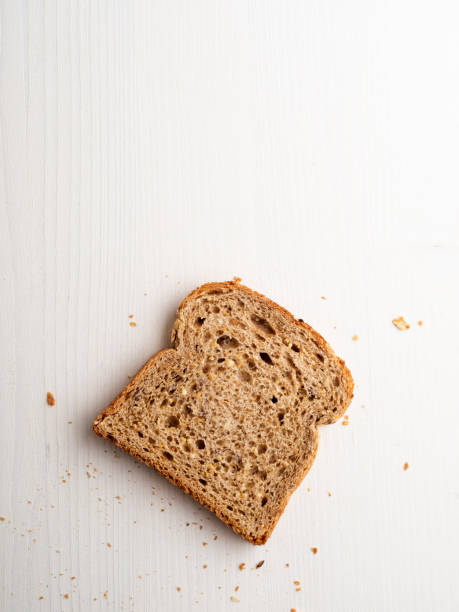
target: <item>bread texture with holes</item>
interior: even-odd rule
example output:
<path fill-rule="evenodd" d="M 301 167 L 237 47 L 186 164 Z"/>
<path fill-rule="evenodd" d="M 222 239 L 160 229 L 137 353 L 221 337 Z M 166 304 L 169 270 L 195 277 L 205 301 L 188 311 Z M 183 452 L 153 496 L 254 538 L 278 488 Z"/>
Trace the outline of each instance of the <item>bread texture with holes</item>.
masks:
<path fill-rule="evenodd" d="M 243 537 L 255 544 L 265 543 L 283 511 L 290 496 L 307 473 L 315 457 L 318 444 L 318 426 L 335 422 L 347 409 L 353 395 L 353 381 L 349 371 L 321 336 L 308 325 L 265 297 L 236 282 L 208 283 L 193 291 L 180 305 L 172 333 L 173 348 L 160 351 L 150 359 L 115 400 L 94 422 L 95 432 L 152 467 L 208 508 Z"/>

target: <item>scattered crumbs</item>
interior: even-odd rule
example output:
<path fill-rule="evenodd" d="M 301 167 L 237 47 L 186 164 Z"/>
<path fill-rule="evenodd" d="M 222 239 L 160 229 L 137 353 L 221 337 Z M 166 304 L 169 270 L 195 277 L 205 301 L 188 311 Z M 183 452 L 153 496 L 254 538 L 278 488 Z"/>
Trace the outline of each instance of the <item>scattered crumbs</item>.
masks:
<path fill-rule="evenodd" d="M 239 599 L 234 596 L 232 596 L 230 597 L 231 601 L 239 603 L 240 601 Z"/>
<path fill-rule="evenodd" d="M 54 406 L 55 404 L 55 399 L 54 395 L 50 392 L 47 392 L 47 404 L 51 406 Z"/>
<path fill-rule="evenodd" d="M 129 318 L 131 319 L 135 316 L 133 314 L 129 314 Z"/>
<path fill-rule="evenodd" d="M 286 563 L 285 565 L 288 569 L 290 567 L 289 563 Z"/>
<path fill-rule="evenodd" d="M 103 501 L 102 498 L 99 497 L 97 498 L 99 502 Z"/>
<path fill-rule="evenodd" d="M 291 611 L 289 612 L 297 612 L 295 608 L 291 608 Z"/>
<path fill-rule="evenodd" d="M 300 581 L 299 580 L 295 580 L 294 583 L 297 587 L 298 586 L 300 585 Z"/>
<path fill-rule="evenodd" d="M 181 591 L 181 587 L 179 586 L 177 586 L 176 589 L 179 593 Z"/>
<path fill-rule="evenodd" d="M 324 296 L 321 296 L 322 301 L 323 300 L 324 300 L 328 299 Z"/>
<path fill-rule="evenodd" d="M 233 278 L 234 282 L 238 283 L 242 282 L 242 278 L 237 276 L 234 276 Z"/>
<path fill-rule="evenodd" d="M 296 589 L 297 593 L 299 591 L 301 591 L 301 587 L 297 587 Z"/>
<path fill-rule="evenodd" d="M 422 326 L 423 325 L 423 321 L 421 320 L 420 320 L 417 322 L 418 326 Z"/>
<path fill-rule="evenodd" d="M 72 421 L 68 421 L 68 424 L 72 424 Z"/>
<path fill-rule="evenodd" d="M 104 598 L 108 599 L 108 591 L 107 589 L 104 593 Z"/>
<path fill-rule="evenodd" d="M 64 598 L 68 599 L 69 598 L 69 594 L 67 592 L 65 595 L 64 593 Z"/>
<path fill-rule="evenodd" d="M 308 486 L 307 491 L 308 492 L 312 491 L 311 490 Z"/>
<path fill-rule="evenodd" d="M 331 497 L 332 495 L 332 493 L 330 492 L 328 492 L 328 496 Z"/>
<path fill-rule="evenodd" d="M 356 334 L 354 335 L 353 335 L 352 339 L 353 341 L 357 341 L 359 340 L 359 336 Z"/>
<path fill-rule="evenodd" d="M 62 479 L 61 481 L 62 483 L 66 483 L 67 482 L 66 479 Z"/>
<path fill-rule="evenodd" d="M 71 580 L 75 580 L 76 578 L 76 576 L 72 576 L 71 579 Z"/>
<path fill-rule="evenodd" d="M 344 426 L 348 426 L 349 424 L 349 419 L 348 415 L 345 415 L 343 419 L 342 424 Z"/>
<path fill-rule="evenodd" d="M 136 327 L 136 322 L 134 321 L 130 321 L 129 325 L 132 327 Z"/>
<path fill-rule="evenodd" d="M 110 542 L 107 542 L 107 547 L 109 548 L 113 547 L 112 546 Z"/>
<path fill-rule="evenodd" d="M 397 329 L 402 330 L 406 330 L 410 328 L 410 325 L 405 321 L 403 317 L 400 317 L 393 319 L 392 322 Z"/>
<path fill-rule="evenodd" d="M 114 497 L 117 499 L 119 500 L 122 498 L 118 495 Z"/>
<path fill-rule="evenodd" d="M 34 538 L 32 539 L 33 543 L 36 543 L 37 542 L 36 538 Z"/>
<path fill-rule="evenodd" d="M 93 601 L 97 601 L 97 597 L 95 597 L 94 596 Z"/>
<path fill-rule="evenodd" d="M 245 563 L 241 563 L 239 566 L 239 570 L 241 570 L 241 571 L 245 569 L 246 564 Z"/>
<path fill-rule="evenodd" d="M 163 508 L 161 508 L 161 512 L 164 512 L 166 510 Z M 204 544 L 203 543 L 203 545 L 204 545 Z"/>
<path fill-rule="evenodd" d="M 92 474 L 88 471 L 85 473 L 87 473 L 87 477 L 90 478 L 92 478 Z"/>
<path fill-rule="evenodd" d="M 409 466 L 410 465 L 406 462 L 405 462 L 403 467 L 404 471 L 408 470 Z"/>
<path fill-rule="evenodd" d="M 204 546 L 207 546 L 209 544 L 206 542 L 202 542 L 203 547 Z"/>
<path fill-rule="evenodd" d="M 312 547 L 311 550 L 314 555 L 316 555 L 318 551 L 318 548 L 316 547 Z"/>
<path fill-rule="evenodd" d="M 217 587 L 219 591 L 220 590 L 223 588 L 220 586 Z"/>
<path fill-rule="evenodd" d="M 41 595 L 40 597 L 39 595 L 39 600 L 43 600 L 44 598 L 45 597 Z"/>
<path fill-rule="evenodd" d="M 204 564 L 203 567 L 205 569 L 207 569 L 208 565 L 206 564 Z"/>
<path fill-rule="evenodd" d="M 27 501 L 28 504 L 32 504 L 32 501 L 30 500 Z"/>
<path fill-rule="evenodd" d="M 257 569 L 263 566 L 264 562 L 264 560 L 259 561 L 256 565 L 256 569 Z"/>
<path fill-rule="evenodd" d="M 203 528 L 203 527 L 201 524 L 199 528 L 201 531 Z"/>
<path fill-rule="evenodd" d="M 213 539 L 215 542 L 218 538 L 218 537 L 216 534 Z"/>

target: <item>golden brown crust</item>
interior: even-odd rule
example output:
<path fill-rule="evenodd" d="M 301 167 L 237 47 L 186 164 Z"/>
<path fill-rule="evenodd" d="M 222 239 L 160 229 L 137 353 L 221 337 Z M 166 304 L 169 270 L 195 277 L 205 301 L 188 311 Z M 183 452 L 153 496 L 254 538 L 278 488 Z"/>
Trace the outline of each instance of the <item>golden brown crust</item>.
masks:
<path fill-rule="evenodd" d="M 282 501 L 282 506 L 269 527 L 261 537 L 255 538 L 239 529 L 229 516 L 207 501 L 196 491 L 192 491 L 181 481 L 171 475 L 162 463 L 151 461 L 139 455 L 128 446 L 106 434 L 99 426 L 100 422 L 108 415 L 116 413 L 125 395 L 135 388 L 147 370 L 161 357 L 170 352 L 172 354 L 179 349 L 162 349 L 149 359 L 130 382 L 115 399 L 95 420 L 93 426 L 94 432 L 101 437 L 113 443 L 130 454 L 138 460 L 154 468 L 170 481 L 214 513 L 225 523 L 241 536 L 254 544 L 260 545 L 265 544 L 283 513 L 292 494 L 299 486 L 305 477 L 313 463 L 317 453 L 319 437 L 319 429 L 315 428 L 316 438 L 315 448 L 296 483 Z M 216 290 L 230 290 L 237 288 L 261 300 L 269 307 L 283 315 L 294 324 L 307 330 L 322 349 L 337 360 L 341 367 L 346 383 L 348 401 L 340 410 L 330 416 L 329 423 L 333 423 L 345 413 L 353 397 L 354 383 L 350 372 L 343 360 L 337 357 L 331 347 L 320 334 L 302 320 L 296 318 L 288 311 L 263 295 L 241 284 L 237 281 L 227 281 L 209 283 L 202 285 L 189 294 L 182 302 L 177 311 L 178 318 L 190 301 L 209 291 Z"/>

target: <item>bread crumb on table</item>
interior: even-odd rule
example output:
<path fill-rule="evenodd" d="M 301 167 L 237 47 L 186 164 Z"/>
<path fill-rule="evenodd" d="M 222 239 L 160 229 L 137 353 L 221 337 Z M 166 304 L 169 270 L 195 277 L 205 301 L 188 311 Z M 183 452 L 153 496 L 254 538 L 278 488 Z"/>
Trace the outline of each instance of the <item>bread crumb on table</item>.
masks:
<path fill-rule="evenodd" d="M 232 596 L 230 597 L 231 601 L 236 602 L 240 602 L 240 600 L 234 596 Z"/>
<path fill-rule="evenodd" d="M 235 590 L 236 593 L 239 589 L 239 585 L 237 585 L 234 590 Z"/>
<path fill-rule="evenodd" d="M 50 392 L 47 392 L 47 404 L 51 406 L 54 406 L 55 404 L 55 399 L 54 395 Z"/>
<path fill-rule="evenodd" d="M 301 587 L 297 587 L 296 589 L 297 593 L 299 591 L 301 591 Z"/>
<path fill-rule="evenodd" d="M 202 542 L 203 547 L 204 546 L 207 546 L 209 544 L 206 542 Z"/>
<path fill-rule="evenodd" d="M 324 296 L 321 296 L 322 301 L 323 300 L 324 300 L 328 299 Z"/>
<path fill-rule="evenodd" d="M 312 547 L 311 550 L 314 555 L 316 555 L 318 551 L 318 548 L 316 547 Z"/>
<path fill-rule="evenodd" d="M 241 571 L 245 569 L 246 564 L 245 563 L 241 563 L 239 566 L 239 570 L 241 570 Z"/>
<path fill-rule="evenodd" d="M 300 581 L 299 580 L 295 580 L 294 583 L 297 587 L 298 586 L 300 585 Z"/>
<path fill-rule="evenodd" d="M 133 314 L 129 314 L 129 318 L 131 319 L 135 316 Z"/>
<path fill-rule="evenodd" d="M 130 321 L 129 325 L 132 327 L 136 327 L 136 322 L 134 321 Z"/>
<path fill-rule="evenodd" d="M 352 339 L 353 341 L 357 341 L 359 340 L 359 336 L 356 334 L 354 335 L 353 335 Z"/>
<path fill-rule="evenodd" d="M 67 592 L 65 595 L 64 593 L 64 598 L 68 599 L 69 598 L 69 594 Z"/>
<path fill-rule="evenodd" d="M 408 462 L 405 462 L 403 467 L 404 471 L 408 470 L 409 466 Z"/>
<path fill-rule="evenodd" d="M 109 548 L 113 547 L 112 546 L 110 542 L 107 542 L 107 547 Z"/>
<path fill-rule="evenodd" d="M 263 566 L 264 562 L 264 560 L 259 561 L 256 565 L 256 569 L 257 569 Z"/>
<path fill-rule="evenodd" d="M 400 330 L 407 330 L 411 327 L 410 326 L 404 319 L 404 318 L 400 316 L 401 317 L 395 318 L 391 321 L 394 325 L 396 327 Z"/>
<path fill-rule="evenodd" d="M 238 276 L 234 276 L 233 279 L 234 282 L 238 283 L 242 282 L 242 278 Z"/>
<path fill-rule="evenodd" d="M 181 591 L 181 587 L 179 586 L 177 586 L 176 589 L 179 593 Z"/>
<path fill-rule="evenodd" d="M 422 326 L 423 325 L 423 321 L 421 320 L 420 320 L 417 322 L 418 326 Z"/>
<path fill-rule="evenodd" d="M 289 563 L 286 563 L 285 565 L 288 569 L 290 567 Z"/>

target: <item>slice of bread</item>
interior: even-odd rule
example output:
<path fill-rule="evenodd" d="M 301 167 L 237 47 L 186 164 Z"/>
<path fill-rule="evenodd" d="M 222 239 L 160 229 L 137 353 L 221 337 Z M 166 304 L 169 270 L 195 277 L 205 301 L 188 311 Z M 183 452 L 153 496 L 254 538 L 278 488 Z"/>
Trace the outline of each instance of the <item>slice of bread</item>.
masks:
<path fill-rule="evenodd" d="M 117 398 L 94 422 L 94 431 L 152 467 L 208 508 L 243 537 L 255 544 L 265 543 L 284 509 L 290 496 L 307 473 L 315 457 L 318 443 L 318 426 L 334 422 L 344 414 L 352 398 L 353 382 L 350 372 L 321 336 L 308 325 L 265 297 L 236 282 L 208 283 L 193 291 L 180 305 L 172 333 L 173 348 L 160 351 L 149 360 Z"/>

